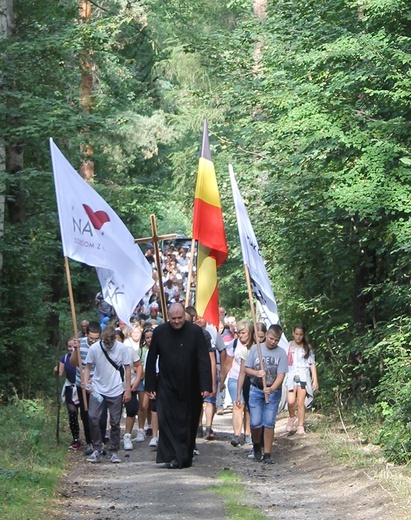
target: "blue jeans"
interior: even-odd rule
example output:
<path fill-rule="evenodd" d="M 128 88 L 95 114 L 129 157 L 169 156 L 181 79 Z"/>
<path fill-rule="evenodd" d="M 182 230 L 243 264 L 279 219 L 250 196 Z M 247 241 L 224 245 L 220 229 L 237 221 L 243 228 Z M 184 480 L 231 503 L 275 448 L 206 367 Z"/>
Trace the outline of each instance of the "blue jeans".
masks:
<path fill-rule="evenodd" d="M 282 391 L 281 387 L 271 394 L 269 396 L 269 402 L 266 404 L 264 391 L 263 390 L 251 384 L 250 391 L 249 401 L 250 423 L 251 429 L 257 429 L 262 427 L 269 428 L 274 428 L 279 404 L 281 399 Z"/>

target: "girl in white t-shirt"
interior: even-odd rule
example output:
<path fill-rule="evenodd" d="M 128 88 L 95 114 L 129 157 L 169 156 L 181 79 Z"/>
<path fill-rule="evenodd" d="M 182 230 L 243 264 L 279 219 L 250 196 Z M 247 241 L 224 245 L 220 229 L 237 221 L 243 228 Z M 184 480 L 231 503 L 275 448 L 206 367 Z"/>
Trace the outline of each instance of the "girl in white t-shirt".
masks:
<path fill-rule="evenodd" d="M 255 343 L 254 336 L 254 327 L 252 322 L 248 320 L 240 320 L 237 324 L 237 330 L 238 338 L 234 339 L 228 346 L 226 350 L 227 355 L 226 360 L 230 367 L 228 374 L 228 388 L 233 405 L 233 412 L 232 417 L 234 434 L 230 442 L 234 446 L 242 444 L 241 435 L 243 424 L 244 422 L 245 442 L 251 442 L 251 435 L 249 419 L 248 405 L 243 395 L 245 388 L 241 393 L 240 400 L 237 400 L 237 388 L 241 367 L 245 360 L 251 347 Z"/>
<path fill-rule="evenodd" d="M 144 390 L 144 375 L 146 358 L 148 351 L 142 344 L 141 340 L 143 329 L 139 323 L 135 323 L 132 330 L 128 329 L 126 338 L 124 344 L 133 348 L 139 355 L 143 368 L 143 375 L 140 380 L 137 389 L 139 405 L 138 416 L 138 423 L 137 436 L 133 439 L 137 442 L 144 442 L 146 438 L 144 427 L 147 415 L 149 404 L 148 396 Z"/>
<path fill-rule="evenodd" d="M 293 335 L 293 341 L 289 343 L 288 358 L 289 371 L 287 375 L 287 381 L 286 385 L 289 416 L 285 430 L 289 433 L 293 431 L 296 419 L 296 408 L 298 411 L 298 425 L 296 433 L 300 435 L 305 435 L 304 423 L 305 419 L 305 401 L 307 394 L 307 385 L 311 385 L 313 391 L 319 390 L 316 365 L 314 352 L 308 342 L 305 327 L 301 324 L 294 326 Z"/>

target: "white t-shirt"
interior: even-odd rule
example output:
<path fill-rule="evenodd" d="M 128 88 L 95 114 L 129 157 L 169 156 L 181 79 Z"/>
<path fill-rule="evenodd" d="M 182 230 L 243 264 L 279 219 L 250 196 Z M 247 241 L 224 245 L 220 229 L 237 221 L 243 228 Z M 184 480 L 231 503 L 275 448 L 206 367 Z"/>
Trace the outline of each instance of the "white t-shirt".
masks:
<path fill-rule="evenodd" d="M 104 396 L 111 397 L 117 397 L 123 393 L 123 386 L 120 371 L 115 369 L 107 359 L 101 348 L 101 342 L 99 341 L 89 348 L 86 359 L 87 364 L 91 363 L 95 365 L 95 369 L 92 383 L 93 389 Z M 109 357 L 119 366 L 121 365 L 126 366 L 131 364 L 130 355 L 126 346 L 116 341 L 111 349 L 105 349 Z"/>
<path fill-rule="evenodd" d="M 303 347 L 297 347 L 292 341 L 289 345 L 288 359 L 292 360 L 292 365 L 289 364 L 289 369 L 288 378 L 287 382 L 289 387 L 293 387 L 293 382 L 294 376 L 298 375 L 300 379 L 299 380 L 303 382 L 307 382 L 307 372 L 312 365 L 315 365 L 315 355 L 313 350 L 310 351 L 308 358 L 305 358 L 305 351 Z"/>
<path fill-rule="evenodd" d="M 232 366 L 228 374 L 228 377 L 234 379 L 238 379 L 241 365 L 241 359 L 245 360 L 247 358 L 248 352 L 247 346 L 242 344 L 238 339 L 237 341 L 235 351 L 234 348 L 234 343 L 236 340 L 234 340 L 229 343 L 226 350 L 227 352 L 227 356 L 234 357 L 233 361 Z"/>
<path fill-rule="evenodd" d="M 134 364 L 140 360 L 140 357 L 138 353 L 134 348 L 132 345 L 125 345 L 128 351 L 130 356 L 131 372 L 131 385 L 136 379 L 136 373 L 135 369 Z M 123 383 L 123 388 L 125 388 L 125 380 Z"/>
<path fill-rule="evenodd" d="M 212 325 L 207 323 L 206 328 L 206 329 L 210 334 L 212 338 L 212 343 L 214 344 L 217 351 L 220 352 L 226 349 L 226 346 L 220 334 L 217 330 L 215 326 Z"/>

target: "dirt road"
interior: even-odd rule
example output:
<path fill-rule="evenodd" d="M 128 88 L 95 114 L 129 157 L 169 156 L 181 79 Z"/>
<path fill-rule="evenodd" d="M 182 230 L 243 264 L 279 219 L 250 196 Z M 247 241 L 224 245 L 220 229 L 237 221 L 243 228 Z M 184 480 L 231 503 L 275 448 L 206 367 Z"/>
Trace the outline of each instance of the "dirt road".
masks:
<path fill-rule="evenodd" d="M 251 446 L 232 447 L 229 442 L 231 434 L 231 414 L 227 413 L 223 416 L 216 416 L 214 427 L 216 441 L 198 440 L 200 455 L 194 458 L 193 467 L 182 470 L 163 469 L 155 463 L 155 451 L 148 446 L 149 440 L 135 445 L 132 452 L 119 452 L 123 462 L 114 466 L 108 459 L 95 465 L 86 462 L 82 452 L 71 453 L 68 474 L 60 492 L 58 514 L 62 520 L 75 520 L 84 519 L 103 520 L 128 519 L 151 520 L 159 518 L 166 520 L 214 520 L 228 518 L 223 500 L 212 487 L 219 484 L 219 475 L 224 471 L 232 471 L 239 475 L 246 487 L 244 502 L 259 508 L 267 518 L 278 520 L 407 520 L 411 519 L 410 505 L 396 503 L 392 496 L 377 482 L 361 471 L 357 471 L 335 464 L 323 449 L 320 434 L 308 433 L 305 437 L 285 435 L 285 415 L 277 421 L 276 439 L 273 451 L 276 464 L 267 466 L 247 458 Z"/>

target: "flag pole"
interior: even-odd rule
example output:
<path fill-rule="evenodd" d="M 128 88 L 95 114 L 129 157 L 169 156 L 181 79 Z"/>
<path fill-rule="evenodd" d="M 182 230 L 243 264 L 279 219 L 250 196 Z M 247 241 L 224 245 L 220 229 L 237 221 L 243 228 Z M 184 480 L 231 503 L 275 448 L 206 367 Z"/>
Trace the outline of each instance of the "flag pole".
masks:
<path fill-rule="evenodd" d="M 191 243 L 190 258 L 189 262 L 188 271 L 187 285 L 186 292 L 185 307 L 189 306 L 190 304 L 191 280 L 192 282 L 192 273 L 194 262 L 195 245 L 196 241 L 195 239 L 192 239 Z"/>
<path fill-rule="evenodd" d="M 226 260 L 228 256 L 227 244 L 221 202 L 214 164 L 212 160 L 206 120 L 205 118 L 204 124 L 200 158 L 199 158 L 197 179 L 194 196 L 193 213 L 192 239 L 197 240 L 196 298 L 195 304 L 198 314 L 218 329 L 219 320 L 218 307 L 218 289 L 217 270 Z"/>
<path fill-rule="evenodd" d="M 71 312 L 72 317 L 74 334 L 75 338 L 78 338 L 78 332 L 75 307 L 74 303 L 74 299 L 71 280 L 71 275 L 69 266 L 68 257 L 64 256 L 66 275 L 68 287 L 69 296 Z M 78 347 L 77 354 L 77 359 L 80 376 L 82 384 L 82 389 L 84 408 L 85 411 L 88 411 L 88 408 L 86 391 L 83 384 L 84 383 L 84 376 L 82 368 L 82 362 L 80 353 L 80 349 Z"/>
<path fill-rule="evenodd" d="M 260 362 L 260 370 L 264 370 L 262 355 L 261 347 L 257 332 L 256 314 L 255 311 L 253 299 L 253 294 L 251 286 L 251 280 L 248 265 L 244 264 L 248 293 L 253 324 L 254 326 L 254 330 L 257 347 L 258 354 Z M 263 381 L 263 387 L 264 393 L 266 389 L 266 378 L 264 375 L 262 379 Z M 268 405 L 269 402 L 269 396 L 265 393 L 265 400 Z"/>
<path fill-rule="evenodd" d="M 154 214 L 151 214 L 150 216 L 154 247 L 157 269 L 159 283 L 160 297 L 161 302 L 163 319 L 164 323 L 168 321 L 167 314 L 167 308 L 164 288 L 162 275 L 161 262 L 158 243 L 158 238 L 156 224 L 156 219 Z"/>

